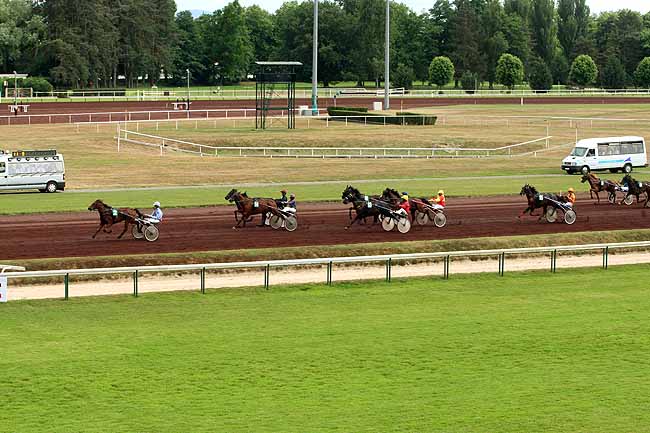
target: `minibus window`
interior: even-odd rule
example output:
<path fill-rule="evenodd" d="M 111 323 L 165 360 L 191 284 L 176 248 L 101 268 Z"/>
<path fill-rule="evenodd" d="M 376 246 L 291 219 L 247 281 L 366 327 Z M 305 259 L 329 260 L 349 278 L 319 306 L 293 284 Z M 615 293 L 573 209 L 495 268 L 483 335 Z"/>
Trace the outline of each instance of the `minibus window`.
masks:
<path fill-rule="evenodd" d="M 587 150 L 587 148 L 581 147 L 575 147 L 571 153 L 570 157 L 571 156 L 575 156 L 582 157 L 586 154 Z"/>
<path fill-rule="evenodd" d="M 589 149 L 589 150 L 586 156 L 589 157 L 594 157 L 595 155 L 595 149 Z"/>
<path fill-rule="evenodd" d="M 0 162 L 0 173 L 4 173 L 5 171 L 5 162 Z"/>
<path fill-rule="evenodd" d="M 598 152 L 599 156 L 605 156 L 609 155 L 609 148 L 608 144 L 599 144 L 598 147 Z"/>

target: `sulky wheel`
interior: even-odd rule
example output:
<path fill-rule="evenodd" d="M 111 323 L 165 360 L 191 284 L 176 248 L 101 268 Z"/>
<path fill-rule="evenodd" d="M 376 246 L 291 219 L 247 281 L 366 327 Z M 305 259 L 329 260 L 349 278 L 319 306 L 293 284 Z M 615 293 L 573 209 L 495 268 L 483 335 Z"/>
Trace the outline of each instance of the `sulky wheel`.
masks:
<path fill-rule="evenodd" d="M 282 227 L 282 225 L 283 221 L 281 217 L 277 215 L 272 215 L 269 220 L 269 224 L 272 228 L 277 230 L 278 229 Z"/>
<path fill-rule="evenodd" d="M 389 217 L 384 217 L 381 224 L 383 229 L 388 232 L 393 230 L 395 226 L 395 221 L 393 218 Z"/>
<path fill-rule="evenodd" d="M 553 207 L 549 207 L 547 210 L 545 215 L 546 219 L 549 223 L 554 223 L 557 219 L 557 209 Z"/>
<path fill-rule="evenodd" d="M 434 223 L 436 227 L 441 228 L 445 226 L 447 222 L 447 219 L 445 214 L 441 212 L 437 213 L 434 218 Z"/>
<path fill-rule="evenodd" d="M 419 212 L 421 211 L 416 211 L 415 216 L 415 220 L 417 224 L 423 226 L 428 224 L 429 222 L 429 217 L 427 213 Z"/>
<path fill-rule="evenodd" d="M 624 198 L 623 202 L 624 204 L 629 206 L 633 204 L 634 200 L 634 196 L 630 195 L 628 195 Z"/>
<path fill-rule="evenodd" d="M 154 225 L 148 225 L 144 230 L 144 236 L 147 241 L 151 242 L 155 242 L 159 237 L 159 232 L 158 228 Z"/>
<path fill-rule="evenodd" d="M 400 233 L 404 234 L 409 232 L 411 228 L 411 223 L 409 219 L 407 218 L 401 218 L 397 223 L 397 228 Z"/>
<path fill-rule="evenodd" d="M 284 223 L 285 229 L 290 232 L 292 232 L 296 230 L 298 226 L 298 224 L 297 220 L 295 216 L 289 216 L 285 218 Z"/>
<path fill-rule="evenodd" d="M 570 209 L 566 211 L 564 216 L 564 220 L 566 224 L 571 225 L 576 222 L 577 216 L 574 210 Z"/>
<path fill-rule="evenodd" d="M 132 228 L 132 235 L 134 239 L 141 239 L 144 237 L 144 233 L 142 229 L 142 226 L 138 224 L 135 224 Z"/>
<path fill-rule="evenodd" d="M 616 194 L 614 193 L 610 193 L 608 196 L 608 202 L 611 204 L 615 204 L 616 202 Z"/>

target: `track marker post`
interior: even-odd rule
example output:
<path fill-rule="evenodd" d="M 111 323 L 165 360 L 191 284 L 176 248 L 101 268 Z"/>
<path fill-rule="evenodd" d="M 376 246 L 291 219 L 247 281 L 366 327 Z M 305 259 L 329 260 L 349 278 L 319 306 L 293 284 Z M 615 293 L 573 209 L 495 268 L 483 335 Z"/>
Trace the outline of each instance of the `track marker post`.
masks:
<path fill-rule="evenodd" d="M 69 275 L 67 272 L 64 277 L 64 299 L 67 300 L 69 299 Z"/>
<path fill-rule="evenodd" d="M 388 259 L 386 262 L 386 282 L 390 283 L 392 279 L 392 258 L 388 258 Z"/>
<path fill-rule="evenodd" d="M 332 286 L 332 279 L 333 263 L 334 262 L 330 261 L 327 266 L 327 284 L 328 286 Z"/>
<path fill-rule="evenodd" d="M 207 268 L 203 267 L 200 272 L 200 290 L 202 294 L 205 294 L 205 283 L 206 269 Z"/>
<path fill-rule="evenodd" d="M 139 290 L 138 286 L 139 272 L 137 269 L 133 274 L 133 295 L 134 297 L 138 297 Z"/>
<path fill-rule="evenodd" d="M 603 269 L 607 270 L 608 268 L 608 261 L 609 251 L 609 247 L 605 247 L 603 250 Z"/>

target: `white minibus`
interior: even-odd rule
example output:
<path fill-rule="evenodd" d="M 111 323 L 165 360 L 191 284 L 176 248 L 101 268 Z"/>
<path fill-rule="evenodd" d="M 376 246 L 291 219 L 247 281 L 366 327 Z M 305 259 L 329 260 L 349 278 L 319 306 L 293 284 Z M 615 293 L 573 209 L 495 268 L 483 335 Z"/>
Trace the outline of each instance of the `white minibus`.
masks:
<path fill-rule="evenodd" d="M 0 190 L 13 190 L 36 189 L 42 192 L 54 193 L 59 190 L 63 191 L 65 187 L 65 169 L 63 156 L 54 150 L 21 151 L 7 152 L 0 150 Z"/>
<path fill-rule="evenodd" d="M 613 173 L 620 170 L 625 173 L 630 173 L 634 167 L 644 167 L 648 165 L 644 137 L 626 136 L 624 137 L 592 138 L 578 141 L 571 153 L 562 162 L 561 168 L 570 174 L 577 172 L 585 174 L 595 170 L 609 170 Z"/>

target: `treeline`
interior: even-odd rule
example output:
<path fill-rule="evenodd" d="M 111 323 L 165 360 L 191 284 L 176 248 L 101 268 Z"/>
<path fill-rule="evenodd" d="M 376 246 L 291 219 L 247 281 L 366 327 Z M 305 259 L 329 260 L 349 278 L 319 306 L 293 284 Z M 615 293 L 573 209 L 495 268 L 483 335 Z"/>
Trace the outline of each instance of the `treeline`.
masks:
<path fill-rule="evenodd" d="M 187 11 L 177 13 L 174 0 L 0 0 L 0 72 L 18 71 L 49 78 L 57 87 L 101 87 L 134 86 L 141 76 L 150 86 L 164 80 L 166 84 L 181 85 L 189 68 L 193 84 L 235 83 L 254 72 L 254 60 L 288 60 L 304 62 L 299 78 L 309 81 L 311 76 L 313 1 L 287 2 L 272 14 L 256 6 L 244 8 L 235 0 L 220 10 L 195 18 Z M 485 0 L 436 0 L 427 12 L 417 13 L 397 1 L 391 4 L 391 81 L 395 87 L 409 87 L 413 81 L 437 82 L 432 58 L 445 57 L 452 61 L 452 80 L 466 88 L 483 81 L 513 86 L 524 79 L 538 88 L 547 88 L 552 84 L 599 85 L 605 87 L 650 86 L 650 59 L 640 68 L 641 61 L 650 55 L 650 15 L 627 10 L 591 15 L 585 0 Z M 320 2 L 319 27 L 319 79 L 325 86 L 337 81 L 382 81 L 383 70 L 385 0 L 339 0 Z"/>

